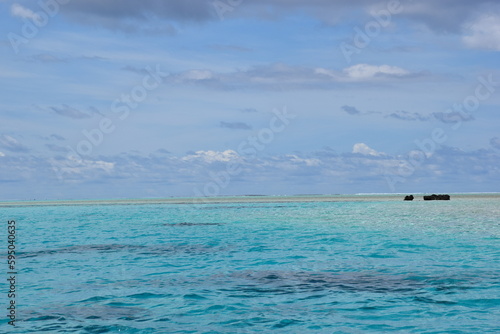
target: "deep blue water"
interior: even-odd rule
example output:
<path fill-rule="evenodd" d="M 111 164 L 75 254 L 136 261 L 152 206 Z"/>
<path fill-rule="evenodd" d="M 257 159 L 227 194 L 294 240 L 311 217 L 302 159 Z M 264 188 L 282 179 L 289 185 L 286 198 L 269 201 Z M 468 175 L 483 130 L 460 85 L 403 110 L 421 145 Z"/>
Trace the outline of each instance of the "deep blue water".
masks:
<path fill-rule="evenodd" d="M 15 333 L 408 333 L 500 333 L 500 211 L 499 198 L 462 198 L 449 201 L 390 201 L 375 197 L 369 201 L 254 203 L 103 205 L 8 207 L 0 208 L 2 220 L 15 219 L 17 223 L 18 274 L 17 279 L 17 327 L 8 326 L 6 317 L 2 316 L 0 332 Z M 7 306 L 7 295 L 2 293 L 2 304 Z M 4 250 L 2 271 L 7 272 Z M 2 292 L 7 286 L 2 279 Z"/>

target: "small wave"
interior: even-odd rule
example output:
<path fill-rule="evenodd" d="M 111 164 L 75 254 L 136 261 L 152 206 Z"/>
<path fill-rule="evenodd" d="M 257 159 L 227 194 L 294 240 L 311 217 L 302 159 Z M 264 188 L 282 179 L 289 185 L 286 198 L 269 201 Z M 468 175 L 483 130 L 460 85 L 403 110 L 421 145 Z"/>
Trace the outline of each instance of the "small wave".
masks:
<path fill-rule="evenodd" d="M 224 225 L 221 223 L 195 223 L 184 222 L 180 223 L 168 223 L 162 225 L 164 226 L 217 226 Z"/>
<path fill-rule="evenodd" d="M 160 298 L 167 298 L 173 296 L 171 295 L 162 294 L 146 293 L 138 293 L 140 294 L 135 294 L 127 296 L 127 298 L 145 299 Z"/>

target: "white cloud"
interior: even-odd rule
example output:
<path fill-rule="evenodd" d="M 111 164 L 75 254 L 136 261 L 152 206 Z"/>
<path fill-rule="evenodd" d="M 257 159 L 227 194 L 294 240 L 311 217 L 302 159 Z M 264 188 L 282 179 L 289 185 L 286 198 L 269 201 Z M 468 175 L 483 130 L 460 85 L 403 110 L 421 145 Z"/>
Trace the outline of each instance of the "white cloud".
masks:
<path fill-rule="evenodd" d="M 201 70 L 195 69 L 182 72 L 171 75 L 166 81 L 172 84 L 197 84 L 217 89 L 228 89 L 232 90 L 244 88 L 277 89 L 282 90 L 287 88 L 296 89 L 308 89 L 329 88 L 340 83 L 351 83 L 406 80 L 419 78 L 430 74 L 423 72 L 413 72 L 396 66 L 359 64 L 340 70 L 330 69 L 321 67 L 313 68 L 287 65 L 282 63 L 271 64 L 251 67 L 245 70 L 238 70 L 231 72 L 216 72 L 208 70 Z"/>
<path fill-rule="evenodd" d="M 466 28 L 468 34 L 463 37 L 463 41 L 466 46 L 470 48 L 485 49 L 500 51 L 500 15 L 484 15 L 475 21 Z"/>
<path fill-rule="evenodd" d="M 493 191 L 500 174 L 500 157 L 497 152 L 491 149 L 466 152 L 455 148 L 444 147 L 436 150 L 435 154 L 426 158 L 424 152 L 415 150 L 402 155 L 394 155 L 378 152 L 363 143 L 357 143 L 353 149 L 353 154 L 331 154 L 331 150 L 305 153 L 298 152 L 282 155 L 268 155 L 251 161 L 238 164 L 242 171 L 232 175 L 227 185 L 219 194 L 236 194 L 253 193 L 256 189 L 260 193 L 275 194 L 280 193 L 293 194 L 299 191 L 328 193 L 334 187 L 336 192 L 380 192 L 391 191 L 387 178 L 400 180 L 396 185 L 400 190 L 411 188 L 426 191 L 440 185 L 451 191 L 463 191 L 464 187 L 469 191 Z M 47 197 L 52 198 L 57 197 L 58 193 L 83 198 L 94 197 L 98 193 L 109 198 L 147 196 L 145 190 L 154 189 L 158 196 L 172 195 L 193 196 L 193 187 L 197 186 L 202 192 L 204 186 L 211 182 L 219 184 L 213 176 L 219 177 L 221 172 L 227 172 L 229 164 L 234 163 L 234 159 L 245 160 L 233 150 L 220 151 L 200 151 L 181 157 L 150 154 L 123 154 L 92 160 L 69 156 L 64 159 L 56 158 L 47 161 L 45 157 L 30 155 L 15 157 L 8 155 L 1 158 L 0 171 L 4 181 L 13 180 L 18 181 L 6 196 L 12 196 L 12 190 L 21 198 L 32 196 L 33 188 L 41 182 L 51 183 Z M 82 185 L 75 190 L 74 183 Z M 1 186 L 11 186 L 8 181 Z"/>
<path fill-rule="evenodd" d="M 344 74 L 349 78 L 356 80 L 365 80 L 373 78 L 379 76 L 383 75 L 388 76 L 394 76 L 398 77 L 408 75 L 410 74 L 410 72 L 402 68 L 394 66 L 384 65 L 377 66 L 377 65 L 362 64 L 358 64 L 347 68 L 343 70 Z"/>
<path fill-rule="evenodd" d="M 335 71 L 324 68 L 318 68 L 314 69 L 314 74 L 325 75 L 330 77 L 334 79 L 339 79 L 340 77 L 339 73 L 338 73 Z"/>
<path fill-rule="evenodd" d="M 185 161 L 196 160 L 200 160 L 207 163 L 220 162 L 226 162 L 238 160 L 240 159 L 238 153 L 233 150 L 227 150 L 222 152 L 209 150 L 210 151 L 197 151 L 193 154 L 184 157 L 181 159 Z"/>
<path fill-rule="evenodd" d="M 98 170 L 106 173 L 110 173 L 114 170 L 115 166 L 115 162 L 109 162 L 98 160 L 89 160 L 77 158 L 72 156 L 67 159 L 68 160 L 60 161 L 52 159 L 51 162 L 52 169 L 57 173 L 64 176 L 73 175 L 80 175 L 79 176 L 88 174 L 92 175 L 94 173 Z"/>
<path fill-rule="evenodd" d="M 22 5 L 15 3 L 11 5 L 11 14 L 16 17 L 24 18 L 33 20 L 34 21 L 39 20 L 40 18 L 38 14 L 27 8 L 22 6 Z"/>
<path fill-rule="evenodd" d="M 321 165 L 321 160 L 320 160 L 316 158 L 302 158 L 296 155 L 286 155 L 287 159 L 288 157 L 290 161 L 297 164 L 305 164 L 305 166 L 312 167 L 318 166 Z"/>
<path fill-rule="evenodd" d="M 371 148 L 367 145 L 364 143 L 356 143 L 353 147 L 352 153 L 357 154 L 367 155 L 372 156 L 384 156 L 385 154 L 381 152 L 379 152 Z"/>
<path fill-rule="evenodd" d="M 211 71 L 207 70 L 191 70 L 186 72 L 182 73 L 181 78 L 185 80 L 195 80 L 193 81 L 211 79 L 213 78 L 213 74 Z"/>
<path fill-rule="evenodd" d="M 6 155 L 2 152 L 0 152 L 0 157 L 4 157 Z"/>

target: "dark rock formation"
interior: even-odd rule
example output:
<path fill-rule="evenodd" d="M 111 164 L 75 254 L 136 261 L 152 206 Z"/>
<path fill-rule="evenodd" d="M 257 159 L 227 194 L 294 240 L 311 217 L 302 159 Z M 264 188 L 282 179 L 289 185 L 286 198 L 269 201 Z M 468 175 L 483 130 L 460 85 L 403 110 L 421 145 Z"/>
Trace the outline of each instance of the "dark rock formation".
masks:
<path fill-rule="evenodd" d="M 414 197 L 413 195 L 408 195 L 410 196 L 405 196 L 404 200 L 407 201 L 411 201 L 415 198 Z"/>
<path fill-rule="evenodd" d="M 423 199 L 427 201 L 428 200 L 450 200 L 450 195 L 446 194 L 442 194 L 436 195 L 437 194 L 433 194 L 429 196 L 423 196 Z"/>

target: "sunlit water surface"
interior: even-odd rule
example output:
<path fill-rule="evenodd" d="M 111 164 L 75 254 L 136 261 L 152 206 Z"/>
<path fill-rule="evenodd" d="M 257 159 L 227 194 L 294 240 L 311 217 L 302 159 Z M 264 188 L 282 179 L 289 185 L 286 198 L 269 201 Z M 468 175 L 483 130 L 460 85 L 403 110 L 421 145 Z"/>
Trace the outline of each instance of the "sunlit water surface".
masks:
<path fill-rule="evenodd" d="M 17 325 L 14 329 L 3 315 L 0 331 L 12 333 L 384 333 L 500 333 L 500 251 L 500 196 L 461 196 L 448 201 L 404 201 L 382 196 L 315 199 L 262 198 L 242 201 L 225 199 L 217 203 L 193 204 L 189 201 L 172 203 L 124 202 L 102 205 L 97 201 L 89 204 L 29 206 L 5 206 L 0 208 L 3 220 L 15 219 L 17 223 L 18 270 Z M 8 285 L 2 280 L 2 292 Z"/>

